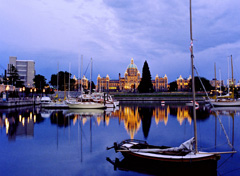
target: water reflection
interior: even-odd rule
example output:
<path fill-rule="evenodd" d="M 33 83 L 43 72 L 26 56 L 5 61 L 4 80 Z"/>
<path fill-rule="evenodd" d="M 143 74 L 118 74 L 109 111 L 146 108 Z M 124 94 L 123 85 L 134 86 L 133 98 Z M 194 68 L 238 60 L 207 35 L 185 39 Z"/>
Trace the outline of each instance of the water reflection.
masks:
<path fill-rule="evenodd" d="M 179 163 L 155 162 L 151 161 L 151 160 L 147 162 L 141 162 L 138 160 L 133 160 L 125 158 L 121 160 L 117 158 L 114 159 L 116 160 L 111 160 L 111 159 L 107 157 L 106 160 L 113 165 L 113 168 L 115 171 L 120 170 L 125 172 L 127 171 L 131 171 L 135 173 L 138 173 L 152 175 L 178 175 L 193 176 L 191 175 L 200 176 L 217 176 L 217 162 L 215 161 L 210 161 L 202 162 L 201 164 L 194 162 L 196 163 L 183 163 L 185 162 Z"/>
<path fill-rule="evenodd" d="M 175 118 L 180 126 L 185 122 L 192 126 L 192 108 L 184 106 L 175 105 L 167 106 L 154 106 L 136 105 L 132 106 L 126 105 L 128 106 L 121 106 L 116 110 L 112 109 L 108 110 L 48 110 L 44 109 L 24 108 L 9 110 L 0 110 L 0 127 L 3 128 L 5 127 L 9 140 L 15 140 L 17 136 L 28 136 L 34 137 L 34 124 L 43 122 L 45 119 L 50 118 L 51 125 L 56 125 L 61 128 L 62 127 L 66 128 L 71 125 L 75 126 L 79 120 L 84 126 L 90 117 L 94 118 L 98 127 L 102 124 L 105 126 L 109 126 L 111 120 L 118 118 L 119 124 L 123 123 L 125 129 L 129 135 L 132 140 L 138 132 L 141 127 L 142 129 L 145 140 L 146 138 L 147 140 L 151 126 L 154 122 L 158 127 L 161 123 L 166 127 L 170 118 Z M 200 121 L 208 119 L 211 114 L 215 114 L 228 113 L 233 115 L 240 112 L 240 109 L 233 108 L 229 109 L 213 109 L 199 108 L 197 111 L 197 120 Z"/>
<path fill-rule="evenodd" d="M 164 144 L 172 146 L 176 146 L 181 141 L 192 136 L 193 123 L 192 116 L 192 109 L 183 105 L 170 105 L 162 106 L 154 105 L 134 104 L 132 105 L 123 105 L 116 109 L 109 109 L 106 111 L 60 110 L 33 108 L 34 107 L 7 109 L 0 109 L 0 141 L 1 145 L 0 150 L 3 156 L 0 163 L 6 163 L 5 158 L 9 157 L 7 164 L 0 166 L 0 170 L 6 173 L 12 169 L 12 165 L 19 166 L 12 175 L 17 175 L 17 172 L 20 168 L 22 175 L 35 175 L 32 173 L 41 173 L 42 169 L 48 175 L 55 175 L 59 173 L 65 173 L 65 175 L 83 175 L 90 172 L 93 175 L 109 175 L 126 175 L 126 173 L 119 170 L 128 170 L 132 174 L 145 173 L 152 174 L 161 170 L 158 168 L 154 169 L 154 165 L 146 167 L 121 159 L 122 155 L 116 156 L 115 152 L 105 151 L 106 147 L 110 145 L 115 141 L 120 141 L 127 138 L 147 138 L 148 142 L 161 145 Z M 236 129 L 239 124 L 240 108 L 216 109 L 209 109 L 201 107 L 197 111 L 198 130 L 199 140 L 199 146 L 208 151 L 230 151 L 228 143 L 232 143 L 235 149 L 239 151 L 239 140 L 233 140 L 239 137 L 239 130 Z M 218 171 L 221 175 L 232 172 L 239 168 L 240 159 L 239 152 L 233 156 L 223 155 L 218 163 Z M 120 164 L 112 166 L 119 171 L 116 173 L 109 162 L 105 161 L 106 157 L 113 159 L 118 156 Z M 30 160 L 39 165 L 32 165 L 32 172 L 28 174 L 26 170 L 21 169 L 28 165 Z M 48 173 L 53 168 L 60 171 L 53 174 L 54 173 Z M 226 140 L 225 133 L 228 134 L 229 140 Z M 219 118 L 223 124 L 223 126 L 219 125 Z M 95 168 L 95 172 L 89 170 L 89 168 Z M 7 145 L 10 140 L 12 145 Z M 31 148 L 30 151 L 25 149 Z M 21 141 L 17 139 L 21 137 Z M 215 171 L 212 175 L 216 175 Z M 28 142 L 29 139 L 33 141 Z"/>
<path fill-rule="evenodd" d="M 39 113 L 39 109 L 34 110 L 33 108 L 16 108 L 18 109 L 8 110 L 1 110 L 0 115 L 0 124 L 1 128 L 5 127 L 6 132 L 9 141 L 13 141 L 17 139 L 16 138 L 21 136 L 28 137 L 33 137 L 34 135 L 34 124 L 36 123 L 40 123 L 45 119 L 42 119 L 40 114 Z"/>

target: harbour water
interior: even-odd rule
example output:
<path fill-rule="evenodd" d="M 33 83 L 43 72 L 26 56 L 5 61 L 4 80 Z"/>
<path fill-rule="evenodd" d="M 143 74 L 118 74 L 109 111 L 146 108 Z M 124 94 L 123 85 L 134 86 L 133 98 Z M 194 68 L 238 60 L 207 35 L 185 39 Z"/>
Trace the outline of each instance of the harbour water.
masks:
<path fill-rule="evenodd" d="M 145 140 L 149 143 L 155 145 L 178 146 L 183 142 L 194 137 L 192 113 L 192 108 L 188 107 L 183 104 L 167 104 L 163 106 L 159 103 L 128 103 L 120 103 L 119 108 L 113 109 L 89 111 L 60 109 L 56 110 L 50 109 L 43 109 L 33 106 L 0 110 L 0 175 L 8 176 L 33 175 L 72 175 L 76 176 L 81 175 L 147 175 L 152 174 L 153 168 L 135 165 L 134 167 L 122 168 L 113 165 L 114 161 L 123 161 L 123 156 L 113 150 L 106 150 L 106 147 L 112 146 L 114 142 L 119 142 L 125 139 L 131 138 Z M 231 176 L 240 175 L 240 108 L 222 109 L 210 109 L 203 106 L 197 109 L 197 120 L 198 142 L 199 150 L 211 152 L 219 152 L 237 150 L 236 154 L 222 154 L 217 166 L 216 175 L 224 175 Z"/>

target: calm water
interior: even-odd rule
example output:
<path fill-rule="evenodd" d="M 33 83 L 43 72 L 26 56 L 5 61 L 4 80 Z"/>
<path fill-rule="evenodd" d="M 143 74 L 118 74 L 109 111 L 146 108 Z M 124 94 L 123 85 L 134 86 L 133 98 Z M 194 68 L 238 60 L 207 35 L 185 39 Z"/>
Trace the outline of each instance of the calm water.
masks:
<path fill-rule="evenodd" d="M 110 160 L 115 161 L 116 158 L 123 160 L 121 153 L 117 153 L 113 150 L 106 150 L 106 147 L 112 146 L 114 142 L 119 142 L 125 139 L 132 138 L 146 140 L 149 144 L 161 145 L 178 146 L 183 142 L 194 136 L 193 129 L 192 111 L 189 107 L 174 104 L 162 106 L 154 104 L 135 104 L 132 103 L 120 105 L 119 109 L 103 111 L 88 112 L 65 110 L 48 110 L 30 107 L 25 108 L 0 110 L 0 175 L 72 175 L 76 176 L 81 175 L 149 175 L 146 173 L 141 173 L 144 168 L 124 169 L 114 167 Z M 210 110 L 204 107 L 200 107 L 197 111 L 198 144 L 200 149 L 207 151 L 231 151 L 231 145 L 233 145 L 237 153 L 233 155 L 229 154 L 222 155 L 218 163 L 217 175 L 226 175 L 231 176 L 240 174 L 240 108 L 230 109 Z"/>

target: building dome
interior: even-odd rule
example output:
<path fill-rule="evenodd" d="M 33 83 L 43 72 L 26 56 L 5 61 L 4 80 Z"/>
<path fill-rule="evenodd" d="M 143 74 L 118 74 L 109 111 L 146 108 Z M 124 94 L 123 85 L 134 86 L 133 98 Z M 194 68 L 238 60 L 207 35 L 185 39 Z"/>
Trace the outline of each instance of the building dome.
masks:
<path fill-rule="evenodd" d="M 131 60 L 131 64 L 129 64 L 127 68 L 133 68 L 137 69 L 137 67 L 134 63 L 133 58 Z"/>

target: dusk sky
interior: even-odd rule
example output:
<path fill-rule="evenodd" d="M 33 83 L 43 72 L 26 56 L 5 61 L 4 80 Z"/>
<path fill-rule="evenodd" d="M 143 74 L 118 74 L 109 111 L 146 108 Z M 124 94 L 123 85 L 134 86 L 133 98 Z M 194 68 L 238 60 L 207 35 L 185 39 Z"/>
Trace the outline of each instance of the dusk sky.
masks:
<path fill-rule="evenodd" d="M 0 74 L 2 74 L 9 61 L 9 56 L 15 56 L 20 60 L 35 60 L 36 74 L 41 74 L 50 80 L 51 74 L 56 74 L 58 62 L 60 71 L 69 71 L 70 64 L 70 72 L 78 77 L 79 61 L 83 55 L 83 72 L 89 80 L 90 68 L 86 69 L 92 57 L 93 60 L 93 80 L 96 84 L 97 75 L 104 77 L 108 74 L 111 79 L 118 79 L 119 72 L 123 76 L 132 57 L 141 74 L 144 61 L 147 60 L 153 79 L 158 74 L 161 78 L 166 74 L 170 82 L 175 81 L 181 74 L 184 79 L 191 75 L 190 62 L 190 53 L 189 0 L 93 0 L 0 0 Z M 219 79 L 219 69 L 221 69 L 221 76 L 225 83 L 228 76 L 228 57 L 232 54 L 234 67 L 234 78 L 238 81 L 240 77 L 240 72 L 239 68 L 240 62 L 240 0 L 192 0 L 193 28 L 193 42 L 195 66 L 201 76 L 211 80 L 214 76 L 214 62 L 217 67 L 217 79 Z"/>

